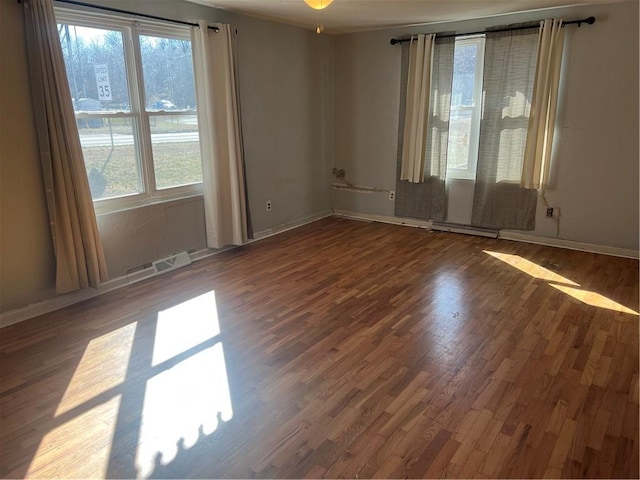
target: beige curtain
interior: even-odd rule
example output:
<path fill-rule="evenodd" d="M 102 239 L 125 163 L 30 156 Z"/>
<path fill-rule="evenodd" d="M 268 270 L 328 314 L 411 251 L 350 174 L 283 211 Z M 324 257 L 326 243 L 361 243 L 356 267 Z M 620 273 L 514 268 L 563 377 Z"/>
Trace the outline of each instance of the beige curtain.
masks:
<path fill-rule="evenodd" d="M 548 182 L 550 160 L 555 126 L 560 73 L 562 60 L 564 35 L 561 19 L 545 19 L 541 24 L 538 41 L 536 72 L 525 150 L 521 182 L 521 187 L 535 189 L 544 189 Z"/>
<path fill-rule="evenodd" d="M 431 89 L 432 58 L 435 35 L 427 34 L 421 34 L 411 38 L 410 44 L 404 128 L 400 179 L 415 183 L 420 183 L 424 181 L 425 162 L 430 95 Z"/>
<path fill-rule="evenodd" d="M 65 293 L 84 288 L 97 286 L 108 279 L 106 266 L 74 116 L 56 24 L 52 0 L 28 0 L 24 2 L 26 30 L 32 91 L 38 133 L 38 137 L 56 264 L 56 289 L 58 293 Z"/>
<path fill-rule="evenodd" d="M 226 245 L 240 245 L 247 242 L 248 223 L 247 219 L 245 179 L 237 83 L 237 74 L 234 33 L 230 25 L 218 25 L 219 31 L 208 29 L 206 22 L 199 22 L 199 27 L 192 28 L 192 37 L 195 78 L 198 107 L 198 117 L 203 168 L 203 182 L 207 244 L 211 248 L 220 248 Z"/>

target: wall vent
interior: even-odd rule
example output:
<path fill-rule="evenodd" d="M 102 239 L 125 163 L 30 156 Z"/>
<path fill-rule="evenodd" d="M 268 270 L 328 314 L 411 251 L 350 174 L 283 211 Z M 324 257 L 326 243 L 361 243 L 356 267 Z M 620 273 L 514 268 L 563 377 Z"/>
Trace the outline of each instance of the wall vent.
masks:
<path fill-rule="evenodd" d="M 437 231 L 466 234 L 485 237 L 492 238 L 498 238 L 499 231 L 495 229 L 491 229 L 481 228 L 460 224 L 440 222 L 433 222 L 431 229 Z"/>
<path fill-rule="evenodd" d="M 191 265 L 191 259 L 188 253 L 185 251 L 168 257 L 160 260 L 154 261 L 152 264 L 156 274 L 159 274 L 168 272 L 184 266 Z"/>

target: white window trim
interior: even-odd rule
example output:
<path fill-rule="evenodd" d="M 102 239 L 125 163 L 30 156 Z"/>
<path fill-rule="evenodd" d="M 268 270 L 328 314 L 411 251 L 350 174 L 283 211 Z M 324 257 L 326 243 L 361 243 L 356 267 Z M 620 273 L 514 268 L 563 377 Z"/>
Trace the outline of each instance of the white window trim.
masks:
<path fill-rule="evenodd" d="M 161 189 L 156 188 L 152 151 L 152 146 L 149 118 L 155 116 L 196 115 L 196 110 L 163 111 L 147 111 L 144 104 L 144 86 L 139 35 L 161 36 L 190 41 L 190 31 L 188 26 L 172 25 L 152 21 L 132 19 L 125 16 L 118 16 L 90 11 L 54 6 L 57 23 L 68 23 L 80 26 L 114 30 L 123 33 L 123 52 L 127 75 L 131 77 L 128 81 L 130 112 L 120 112 L 82 113 L 83 118 L 131 118 L 137 151 L 139 175 L 142 182 L 142 192 L 120 196 L 93 200 L 94 208 L 97 215 L 137 208 L 176 200 L 203 195 L 202 182 Z"/>

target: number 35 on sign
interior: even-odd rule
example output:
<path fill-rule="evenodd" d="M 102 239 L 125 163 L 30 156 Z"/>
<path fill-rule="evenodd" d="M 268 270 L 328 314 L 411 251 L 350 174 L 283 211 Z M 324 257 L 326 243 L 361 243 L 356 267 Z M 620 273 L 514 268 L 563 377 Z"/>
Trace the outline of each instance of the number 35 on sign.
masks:
<path fill-rule="evenodd" d="M 94 67 L 96 79 L 98 95 L 98 99 L 101 101 L 110 101 L 112 97 L 109 78 L 107 64 L 95 64 Z"/>

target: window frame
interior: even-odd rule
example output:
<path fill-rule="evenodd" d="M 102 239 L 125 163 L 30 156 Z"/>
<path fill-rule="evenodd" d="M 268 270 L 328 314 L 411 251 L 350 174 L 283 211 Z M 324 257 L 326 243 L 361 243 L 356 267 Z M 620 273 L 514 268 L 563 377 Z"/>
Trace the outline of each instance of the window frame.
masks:
<path fill-rule="evenodd" d="M 448 179 L 459 180 L 475 180 L 476 176 L 479 149 L 480 127 L 482 117 L 483 101 L 483 80 L 484 68 L 485 34 L 472 35 L 456 37 L 454 47 L 454 59 L 455 57 L 455 50 L 459 45 L 462 46 L 472 44 L 477 45 L 477 51 L 474 78 L 474 83 L 473 106 L 450 107 L 450 112 L 454 112 L 454 108 L 459 111 L 464 110 L 472 110 L 471 120 L 469 148 L 466 168 L 461 168 L 451 167 L 447 160 L 447 171 L 446 175 Z M 451 142 L 450 134 L 448 142 Z"/>
<path fill-rule="evenodd" d="M 161 116 L 175 117 L 183 115 L 197 115 L 197 110 L 147 110 L 145 102 L 145 90 L 140 42 L 140 35 L 145 35 L 191 41 L 189 26 L 169 25 L 159 22 L 134 20 L 124 16 L 118 16 L 71 8 L 55 6 L 56 23 L 117 31 L 122 34 L 124 59 L 129 99 L 129 111 L 99 112 L 82 112 L 78 118 L 99 118 L 105 120 L 121 118 L 130 118 L 132 122 L 132 133 L 134 137 L 134 148 L 136 152 L 140 186 L 140 192 L 101 199 L 93 199 L 95 214 L 102 214 L 137 208 L 149 205 L 203 195 L 202 181 L 189 184 L 159 189 L 156 184 L 150 118 Z"/>

